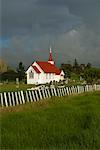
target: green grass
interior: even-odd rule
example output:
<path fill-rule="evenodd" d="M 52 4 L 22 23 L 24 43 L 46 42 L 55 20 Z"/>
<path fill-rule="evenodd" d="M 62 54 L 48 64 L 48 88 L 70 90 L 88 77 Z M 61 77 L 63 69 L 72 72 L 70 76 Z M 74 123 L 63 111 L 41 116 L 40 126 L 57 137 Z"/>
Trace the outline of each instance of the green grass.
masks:
<path fill-rule="evenodd" d="M 27 104 L 14 107 L 0 109 L 1 115 L 1 149 L 20 150 L 44 149 L 45 150 L 59 149 L 64 150 L 62 149 L 75 150 L 91 150 L 100 149 L 100 92 L 97 92 L 93 93 L 88 93 L 76 96 L 72 96 L 59 98 L 55 97 L 51 99 L 46 100 L 42 100 L 39 102 L 27 103 Z"/>
<path fill-rule="evenodd" d="M 10 84 L 3 83 L 5 84 L 0 85 L 0 92 L 4 92 L 13 91 L 26 90 L 29 88 L 34 87 L 34 85 L 29 85 L 20 83 L 19 86 L 14 83 L 8 83 Z"/>

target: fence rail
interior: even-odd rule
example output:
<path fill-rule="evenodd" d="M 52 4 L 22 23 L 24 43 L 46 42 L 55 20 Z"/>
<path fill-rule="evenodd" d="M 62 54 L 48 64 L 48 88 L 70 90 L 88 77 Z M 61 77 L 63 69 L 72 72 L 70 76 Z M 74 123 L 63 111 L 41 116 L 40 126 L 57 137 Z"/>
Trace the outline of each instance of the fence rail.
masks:
<path fill-rule="evenodd" d="M 49 98 L 53 96 L 57 96 L 59 97 L 67 95 L 77 94 L 87 92 L 93 91 L 97 91 L 100 90 L 100 85 L 86 85 L 84 86 L 77 86 L 65 87 L 49 88 L 38 89 L 32 90 L 22 91 L 12 92 L 8 92 L 0 93 L 0 103 L 1 107 L 15 106 L 18 105 L 23 104 L 27 102 L 40 101 L 38 100 Z"/>

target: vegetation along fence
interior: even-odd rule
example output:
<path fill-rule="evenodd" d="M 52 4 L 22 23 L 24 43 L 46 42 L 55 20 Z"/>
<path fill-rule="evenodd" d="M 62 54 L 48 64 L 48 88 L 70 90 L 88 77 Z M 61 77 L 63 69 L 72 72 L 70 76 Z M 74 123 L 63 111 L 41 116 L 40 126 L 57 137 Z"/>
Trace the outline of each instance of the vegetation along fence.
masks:
<path fill-rule="evenodd" d="M 49 98 L 53 96 L 58 96 L 58 97 L 62 96 L 75 94 L 87 92 L 100 90 L 100 85 L 86 85 L 84 86 L 79 86 L 63 87 L 51 88 L 47 87 L 40 89 L 29 90 L 25 91 L 9 92 L 0 93 L 0 103 L 1 107 L 6 106 L 6 107 L 11 106 L 13 106 L 21 104 L 28 102 L 39 101 L 39 100 Z"/>

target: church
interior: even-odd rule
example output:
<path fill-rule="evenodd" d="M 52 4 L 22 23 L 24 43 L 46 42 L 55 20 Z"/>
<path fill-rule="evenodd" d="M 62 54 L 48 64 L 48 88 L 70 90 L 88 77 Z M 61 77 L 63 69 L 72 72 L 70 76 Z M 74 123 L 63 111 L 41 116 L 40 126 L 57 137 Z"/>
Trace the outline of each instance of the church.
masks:
<path fill-rule="evenodd" d="M 50 83 L 51 81 L 55 81 L 59 82 L 60 80 L 64 80 L 64 74 L 63 70 L 60 70 L 60 69 L 56 67 L 55 63 L 52 58 L 52 52 L 50 47 L 50 52 L 48 61 L 47 62 L 45 61 L 37 61 L 32 63 L 31 66 L 30 65 L 26 72 L 27 76 L 27 84 L 41 84 Z"/>

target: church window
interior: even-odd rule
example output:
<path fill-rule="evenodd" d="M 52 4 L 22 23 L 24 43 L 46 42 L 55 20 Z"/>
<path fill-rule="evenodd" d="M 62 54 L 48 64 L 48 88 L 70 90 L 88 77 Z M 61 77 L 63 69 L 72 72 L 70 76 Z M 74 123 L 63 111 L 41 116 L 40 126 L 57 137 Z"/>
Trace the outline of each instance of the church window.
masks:
<path fill-rule="evenodd" d="M 31 70 L 31 72 L 29 72 L 29 77 L 30 79 L 34 78 L 34 74 Z"/>

